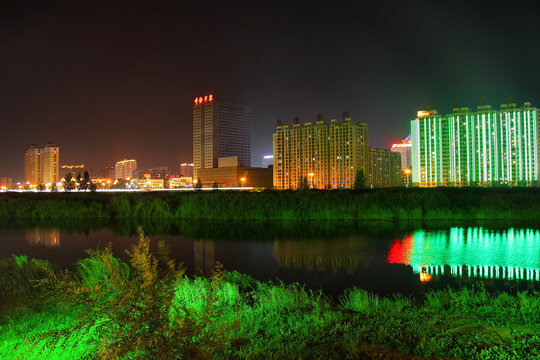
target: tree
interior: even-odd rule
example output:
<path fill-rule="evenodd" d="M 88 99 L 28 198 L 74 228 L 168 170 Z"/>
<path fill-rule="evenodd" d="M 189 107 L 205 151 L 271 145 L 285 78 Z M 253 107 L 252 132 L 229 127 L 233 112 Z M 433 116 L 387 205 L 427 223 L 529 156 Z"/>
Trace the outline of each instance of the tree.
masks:
<path fill-rule="evenodd" d="M 73 179 L 73 178 L 70 172 L 68 172 L 65 177 L 64 180 L 64 190 L 66 191 L 70 191 L 74 189 L 74 185 L 72 181 Z"/>
<path fill-rule="evenodd" d="M 359 170 L 358 169 L 355 177 L 354 187 L 352 187 L 356 190 L 360 189 L 364 189 L 366 186 L 366 181 L 363 168 Z"/>
<path fill-rule="evenodd" d="M 43 191 L 45 190 L 45 186 L 42 184 L 38 184 L 37 189 L 39 191 Z"/>
<path fill-rule="evenodd" d="M 97 189 L 96 183 L 94 181 L 90 181 L 89 188 L 89 189 L 91 192 L 95 192 Z"/>
<path fill-rule="evenodd" d="M 75 178 L 77 186 L 77 189 L 81 190 L 82 177 L 80 173 L 79 172 Z"/>
<path fill-rule="evenodd" d="M 219 188 L 219 183 L 218 182 L 214 182 L 212 186 L 212 188 L 216 189 Z"/>
<path fill-rule="evenodd" d="M 85 171 L 82 179 L 79 186 L 79 190 L 84 190 L 85 192 L 88 188 L 89 189 L 91 181 L 90 176 L 88 171 Z"/>
<path fill-rule="evenodd" d="M 52 192 L 56 192 L 58 191 L 57 186 L 55 182 L 54 181 L 51 185 L 51 187 L 50 191 Z"/>
<path fill-rule="evenodd" d="M 309 185 L 308 182 L 307 177 L 302 177 L 299 185 L 298 190 L 303 191 L 307 190 L 309 189 Z"/>
<path fill-rule="evenodd" d="M 203 185 L 201 180 L 199 176 L 199 178 L 197 180 L 195 187 L 196 190 L 198 190 L 202 189 Z"/>

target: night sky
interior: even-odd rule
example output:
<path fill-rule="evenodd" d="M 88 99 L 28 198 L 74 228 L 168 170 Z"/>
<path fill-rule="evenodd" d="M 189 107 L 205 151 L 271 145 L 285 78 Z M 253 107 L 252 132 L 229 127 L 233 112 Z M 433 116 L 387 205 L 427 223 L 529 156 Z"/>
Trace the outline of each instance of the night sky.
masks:
<path fill-rule="evenodd" d="M 409 135 L 409 122 L 418 110 L 431 103 L 442 113 L 449 113 L 456 98 L 460 106 L 476 107 L 484 95 L 488 104 L 497 106 L 513 95 L 518 103 L 529 101 L 540 107 L 540 37 L 537 2 L 512 2 L 497 4 L 492 1 L 443 3 L 438 1 L 412 2 L 353 2 L 349 5 L 333 1 L 322 7 L 310 2 L 292 2 L 287 6 L 277 6 L 278 2 L 221 2 L 219 6 L 204 1 L 90 2 L 76 1 L 27 3 L 21 0 L 2 3 L 0 12 L 0 176 L 12 176 L 16 182 L 24 177 L 24 149 L 32 143 L 43 144 L 51 140 L 60 146 L 61 164 L 85 164 L 90 168 L 112 164 L 124 158 L 136 158 L 140 167 L 168 166 L 177 173 L 179 163 L 192 160 L 192 101 L 195 96 L 213 93 L 216 100 L 250 106 L 252 113 L 252 164 L 259 166 L 262 155 L 272 153 L 272 133 L 278 118 L 289 124 L 296 115 L 303 122 L 314 120 L 317 113 L 322 113 L 325 119 L 340 118 L 343 111 L 349 111 L 353 120 L 368 123 L 371 146 L 385 147 Z"/>

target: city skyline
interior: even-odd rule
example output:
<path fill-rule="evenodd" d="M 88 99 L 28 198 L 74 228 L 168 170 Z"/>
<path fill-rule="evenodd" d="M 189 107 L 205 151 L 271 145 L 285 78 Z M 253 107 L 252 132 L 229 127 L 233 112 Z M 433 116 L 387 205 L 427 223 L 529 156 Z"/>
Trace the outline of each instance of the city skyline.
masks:
<path fill-rule="evenodd" d="M 210 92 L 230 103 L 246 104 L 252 111 L 252 164 L 259 167 L 263 155 L 272 152 L 271 134 L 277 119 L 287 120 L 298 116 L 302 122 L 312 121 L 319 112 L 327 119 L 336 118 L 344 111 L 369 125 L 373 147 L 386 148 L 408 134 L 408 119 L 431 102 L 443 113 L 448 113 L 457 97 L 459 104 L 476 105 L 484 95 L 489 103 L 506 103 L 509 96 L 514 95 L 517 102 L 540 103 L 540 70 L 536 65 L 540 59 L 540 52 L 535 46 L 534 11 L 526 11 L 533 3 L 513 7 L 495 3 L 431 4 L 426 3 L 350 5 L 340 3 L 327 7 L 267 7 L 263 4 L 230 4 L 226 6 L 192 4 L 181 7 L 173 2 L 154 7 L 139 3 L 83 5 L 42 4 L 30 7 L 20 1 L 1 5 L 0 50 L 4 55 L 0 64 L 0 101 L 3 130 L 0 136 L 0 175 L 22 180 L 24 171 L 20 153 L 30 144 L 53 141 L 63 148 L 62 160 L 67 164 L 84 163 L 90 169 L 112 164 L 119 159 L 135 157 L 143 167 L 170 166 L 192 161 L 192 131 L 191 106 L 194 96 Z M 525 53 L 502 50 L 502 43 L 525 49 Z"/>

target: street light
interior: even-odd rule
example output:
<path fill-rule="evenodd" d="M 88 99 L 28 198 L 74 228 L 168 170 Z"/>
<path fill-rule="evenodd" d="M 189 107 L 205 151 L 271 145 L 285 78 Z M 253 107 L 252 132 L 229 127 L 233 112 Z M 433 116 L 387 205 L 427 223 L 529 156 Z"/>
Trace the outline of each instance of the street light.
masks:
<path fill-rule="evenodd" d="M 311 186 L 309 187 L 313 188 L 313 179 L 314 173 L 310 173 L 308 174 L 310 178 L 310 184 Z"/>
<path fill-rule="evenodd" d="M 409 169 L 407 169 L 404 171 L 406 175 L 406 187 L 409 187 L 409 175 L 411 174 L 411 170 Z"/>
<path fill-rule="evenodd" d="M 245 176 L 244 178 L 243 176 L 240 180 L 242 184 L 242 187 L 244 187 L 244 184 L 246 180 Z"/>

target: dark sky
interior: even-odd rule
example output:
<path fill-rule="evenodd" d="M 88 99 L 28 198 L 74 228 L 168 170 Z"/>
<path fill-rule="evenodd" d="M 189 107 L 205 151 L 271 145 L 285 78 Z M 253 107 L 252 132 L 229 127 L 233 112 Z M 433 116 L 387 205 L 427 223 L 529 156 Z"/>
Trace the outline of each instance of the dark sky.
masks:
<path fill-rule="evenodd" d="M 1 3 L 0 15 L 0 175 L 22 180 L 24 149 L 32 143 L 56 142 L 60 146 L 61 164 L 85 163 L 89 168 L 110 164 L 124 158 L 137 158 L 140 167 L 168 166 L 178 172 L 178 163 L 192 160 L 192 98 L 212 92 L 217 100 L 248 105 L 252 112 L 252 163 L 258 166 L 262 155 L 272 152 L 272 133 L 278 118 L 289 124 L 296 115 L 303 121 L 312 121 L 320 111 L 326 120 L 341 118 L 342 111 L 349 111 L 353 120 L 368 123 L 371 146 L 386 147 L 409 134 L 409 122 L 417 110 L 432 102 L 441 113 L 449 112 L 455 98 L 463 106 L 476 107 L 482 95 L 492 106 L 507 102 L 508 95 L 514 95 L 518 103 L 528 101 L 540 106 L 540 37 L 537 2 L 465 2 L 419 1 L 328 2 L 322 7 L 313 2 L 290 2 L 286 6 L 277 1 L 221 2 L 190 1 L 102 2 L 89 1 L 37 2 L 12 1 Z"/>

